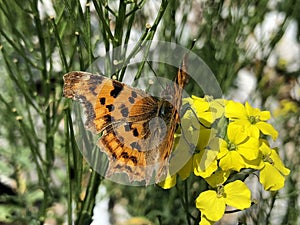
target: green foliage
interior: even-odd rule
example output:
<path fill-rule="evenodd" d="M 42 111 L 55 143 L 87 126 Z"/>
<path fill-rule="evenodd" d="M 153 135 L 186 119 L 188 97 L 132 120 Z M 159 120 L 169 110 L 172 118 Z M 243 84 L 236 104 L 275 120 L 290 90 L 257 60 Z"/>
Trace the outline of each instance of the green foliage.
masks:
<path fill-rule="evenodd" d="M 115 71 L 110 62 L 114 60 L 126 62 L 149 40 L 160 38 L 158 40 L 175 42 L 189 48 L 195 38 L 196 43 L 193 49 L 210 67 L 216 76 L 224 93 L 233 87 L 238 71 L 245 66 L 252 67 L 260 82 L 259 90 L 264 90 L 264 69 L 271 52 L 276 46 L 282 36 L 291 17 L 298 18 L 293 0 L 284 1 L 281 7 L 287 13 L 283 22 L 268 43 L 261 43 L 260 49 L 269 49 L 262 59 L 255 61 L 255 52 L 251 52 L 244 43 L 269 12 L 268 1 L 186 1 L 154 1 L 155 15 L 148 14 L 152 1 L 141 0 L 137 1 L 90 1 L 82 7 L 78 0 L 66 0 L 52 1 L 55 15 L 46 15 L 39 0 L 22 1 L 14 0 L 8 1 L 0 0 L 0 69 L 1 73 L 0 114 L 1 121 L 0 128 L 0 175 L 7 175 L 16 181 L 16 196 L 10 196 L 0 193 L 0 202 L 5 208 L 0 207 L 0 220 L 9 218 L 7 222 L 20 222 L 24 224 L 44 224 L 47 219 L 54 217 L 58 224 L 67 219 L 69 224 L 90 224 L 95 198 L 99 185 L 113 187 L 110 193 L 113 197 L 115 189 L 121 192 L 123 197 L 128 199 L 128 209 L 131 215 L 148 217 L 154 224 L 199 224 L 199 212 L 194 210 L 194 202 L 202 185 L 194 181 L 193 177 L 184 182 L 179 182 L 177 188 L 169 191 L 162 190 L 155 186 L 149 188 L 127 187 L 107 182 L 102 183 L 103 178 L 95 172 L 91 172 L 76 145 L 71 119 L 70 103 L 62 98 L 62 75 L 71 70 L 86 70 L 97 58 L 99 45 L 103 45 L 106 52 L 123 45 L 106 62 L 106 72 Z M 130 53 L 125 46 L 136 33 L 140 42 Z M 297 222 L 294 210 L 290 207 L 285 216 L 290 223 Z M 299 193 L 290 191 L 289 201 L 294 207 Z M 54 205 L 63 205 L 63 214 L 56 213 Z M 294 177 L 290 180 L 289 190 L 295 185 L 298 178 Z M 173 78 L 174 74 L 164 69 L 158 74 L 165 74 Z M 116 74 L 120 81 L 124 77 L 125 69 Z M 136 76 L 143 76 L 142 72 L 145 65 L 141 65 Z M 263 98 L 264 102 L 276 92 L 272 92 Z M 201 90 L 192 89 L 193 94 L 200 94 Z M 151 27 L 144 25 L 152 20 Z M 192 9 L 195 14 L 195 18 L 191 17 Z"/>

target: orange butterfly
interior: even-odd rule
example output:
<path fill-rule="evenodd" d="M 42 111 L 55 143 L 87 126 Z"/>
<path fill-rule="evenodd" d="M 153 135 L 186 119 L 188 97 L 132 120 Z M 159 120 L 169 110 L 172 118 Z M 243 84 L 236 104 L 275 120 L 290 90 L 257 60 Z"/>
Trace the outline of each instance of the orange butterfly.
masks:
<path fill-rule="evenodd" d="M 168 95 L 174 98 L 170 101 L 154 97 L 141 90 L 134 88 L 115 80 L 106 77 L 85 72 L 77 71 L 70 72 L 64 75 L 64 87 L 63 91 L 64 97 L 73 99 L 80 102 L 84 106 L 87 117 L 85 125 L 87 129 L 97 134 L 103 133 L 98 142 L 100 149 L 108 155 L 109 161 L 109 165 L 105 175 L 108 177 L 115 173 L 126 173 L 130 181 L 145 181 L 148 185 L 155 171 L 155 182 L 157 183 L 165 179 L 168 173 L 169 160 L 174 144 L 174 135 L 177 125 L 180 121 L 178 112 L 181 106 L 182 92 L 184 86 L 188 81 L 188 76 L 186 72 L 186 58 L 185 56 L 182 65 L 178 71 L 176 81 L 172 87 L 168 87 L 166 91 Z"/>

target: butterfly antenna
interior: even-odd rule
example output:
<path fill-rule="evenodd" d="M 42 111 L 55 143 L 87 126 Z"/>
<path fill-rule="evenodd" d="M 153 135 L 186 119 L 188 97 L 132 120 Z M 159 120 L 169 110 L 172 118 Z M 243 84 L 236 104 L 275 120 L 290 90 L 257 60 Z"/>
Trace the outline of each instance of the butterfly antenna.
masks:
<path fill-rule="evenodd" d="M 183 57 L 182 62 L 176 78 L 176 83 L 183 88 L 188 82 L 189 80 L 189 76 L 187 72 L 187 66 L 188 52 L 183 55 Z M 194 38 L 189 49 L 191 51 L 195 45 L 196 41 Z"/>
<path fill-rule="evenodd" d="M 179 67 L 178 72 L 176 78 L 176 84 L 180 86 L 179 87 L 183 88 L 188 82 L 189 80 L 189 76 L 187 72 L 187 60 L 188 56 L 186 52 L 183 57 L 183 58 L 180 68 Z"/>

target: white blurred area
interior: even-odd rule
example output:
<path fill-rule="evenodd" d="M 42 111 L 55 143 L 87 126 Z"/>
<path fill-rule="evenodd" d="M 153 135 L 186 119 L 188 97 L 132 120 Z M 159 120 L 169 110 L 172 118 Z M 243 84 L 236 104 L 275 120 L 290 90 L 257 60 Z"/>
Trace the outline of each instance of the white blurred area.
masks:
<path fill-rule="evenodd" d="M 269 59 L 267 63 L 267 68 L 271 70 L 280 64 L 284 64 L 285 69 L 289 72 L 297 71 L 300 67 L 300 47 L 296 39 L 297 29 L 297 25 L 295 21 L 291 21 L 288 26 L 285 33 L 275 48 L 271 53 Z M 247 44 L 252 51 L 256 51 L 256 58 L 261 59 L 263 54 L 266 54 L 269 49 L 259 50 L 262 44 L 269 41 L 272 36 L 278 28 L 279 24 L 281 24 L 285 16 L 281 13 L 275 12 L 271 12 L 265 17 L 265 21 L 259 26 L 256 29 L 254 33 L 254 37 L 250 37 Z M 242 68 L 238 74 L 237 80 L 235 81 L 236 87 L 232 89 L 226 97 L 235 101 L 241 102 L 250 101 L 253 105 L 253 100 L 258 97 L 255 92 L 256 88 L 257 82 L 255 75 L 250 69 L 246 68 Z M 295 89 L 291 90 L 292 94 L 297 99 L 299 99 L 300 94 L 298 85 L 296 85 Z"/>
<path fill-rule="evenodd" d="M 100 186 L 98 191 L 97 198 L 97 202 L 95 208 L 94 206 L 93 215 L 93 221 L 90 225 L 108 225 L 121 224 L 128 220 L 130 216 L 126 210 L 126 208 L 121 204 L 110 204 L 110 200 L 105 187 L 104 186 Z"/>

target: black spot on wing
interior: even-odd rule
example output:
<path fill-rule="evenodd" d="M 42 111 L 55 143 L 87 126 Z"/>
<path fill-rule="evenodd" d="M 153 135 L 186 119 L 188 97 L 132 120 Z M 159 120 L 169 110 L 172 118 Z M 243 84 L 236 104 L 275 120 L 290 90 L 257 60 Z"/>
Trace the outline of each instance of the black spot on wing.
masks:
<path fill-rule="evenodd" d="M 128 99 L 128 100 L 132 105 L 135 101 L 135 99 L 134 98 L 130 96 Z"/>
<path fill-rule="evenodd" d="M 134 91 L 132 91 L 131 95 L 134 99 L 135 98 L 137 97 L 137 93 Z"/>
<path fill-rule="evenodd" d="M 89 78 L 88 83 L 91 85 L 95 85 L 95 86 L 99 85 L 104 81 L 102 80 L 106 79 L 105 77 L 98 75 L 91 74 L 90 76 L 90 80 Z"/>
<path fill-rule="evenodd" d="M 105 78 L 101 76 L 97 75 L 90 75 L 90 79 L 88 81 L 89 89 L 95 97 L 98 93 L 95 92 L 95 88 L 96 89 L 98 85 L 102 84 L 102 83 Z"/>
<path fill-rule="evenodd" d="M 132 128 L 132 124 L 133 123 L 129 122 L 125 124 L 124 127 L 125 131 L 130 131 Z"/>
<path fill-rule="evenodd" d="M 99 99 L 101 105 L 105 105 L 106 99 L 107 98 L 103 97 Z"/>
<path fill-rule="evenodd" d="M 130 156 L 129 158 L 136 166 L 137 162 L 138 162 L 136 157 L 134 156 Z"/>
<path fill-rule="evenodd" d="M 115 89 L 111 90 L 110 95 L 111 96 L 114 98 L 116 98 L 122 91 L 124 87 L 125 86 L 121 83 L 117 81 L 113 80 L 112 83 L 114 88 Z"/>
<path fill-rule="evenodd" d="M 133 134 L 136 138 L 139 134 L 139 133 L 137 129 L 135 127 L 133 130 Z"/>
<path fill-rule="evenodd" d="M 110 123 L 115 120 L 114 119 L 112 116 L 111 116 L 107 114 L 108 115 L 104 115 L 104 120 L 105 118 L 106 123 Z"/>
<path fill-rule="evenodd" d="M 128 117 L 129 113 L 128 109 L 123 103 L 121 106 L 122 110 L 121 108 L 121 113 L 123 117 Z"/>
<path fill-rule="evenodd" d="M 117 169 L 121 169 L 122 167 L 122 165 L 118 164 L 114 167 Z"/>
<path fill-rule="evenodd" d="M 108 112 L 112 112 L 114 109 L 114 105 L 112 104 L 108 105 L 105 107 L 110 111 Z"/>
<path fill-rule="evenodd" d="M 128 100 L 132 105 L 135 101 L 135 98 L 137 98 L 137 94 L 134 90 L 133 92 L 132 90 L 131 95 L 128 99 Z"/>
<path fill-rule="evenodd" d="M 122 152 L 121 155 L 122 158 L 127 159 L 129 158 L 129 156 L 127 152 Z"/>
<path fill-rule="evenodd" d="M 141 151 L 141 147 L 137 142 L 133 142 L 129 145 L 134 149 L 138 149 L 136 150 Z"/>
<path fill-rule="evenodd" d="M 112 156 L 113 159 L 117 159 L 117 157 L 116 152 L 115 154 L 113 151 Z"/>
<path fill-rule="evenodd" d="M 127 165 L 125 165 L 125 169 L 129 171 L 129 173 L 132 173 L 133 172 L 131 167 Z"/>

